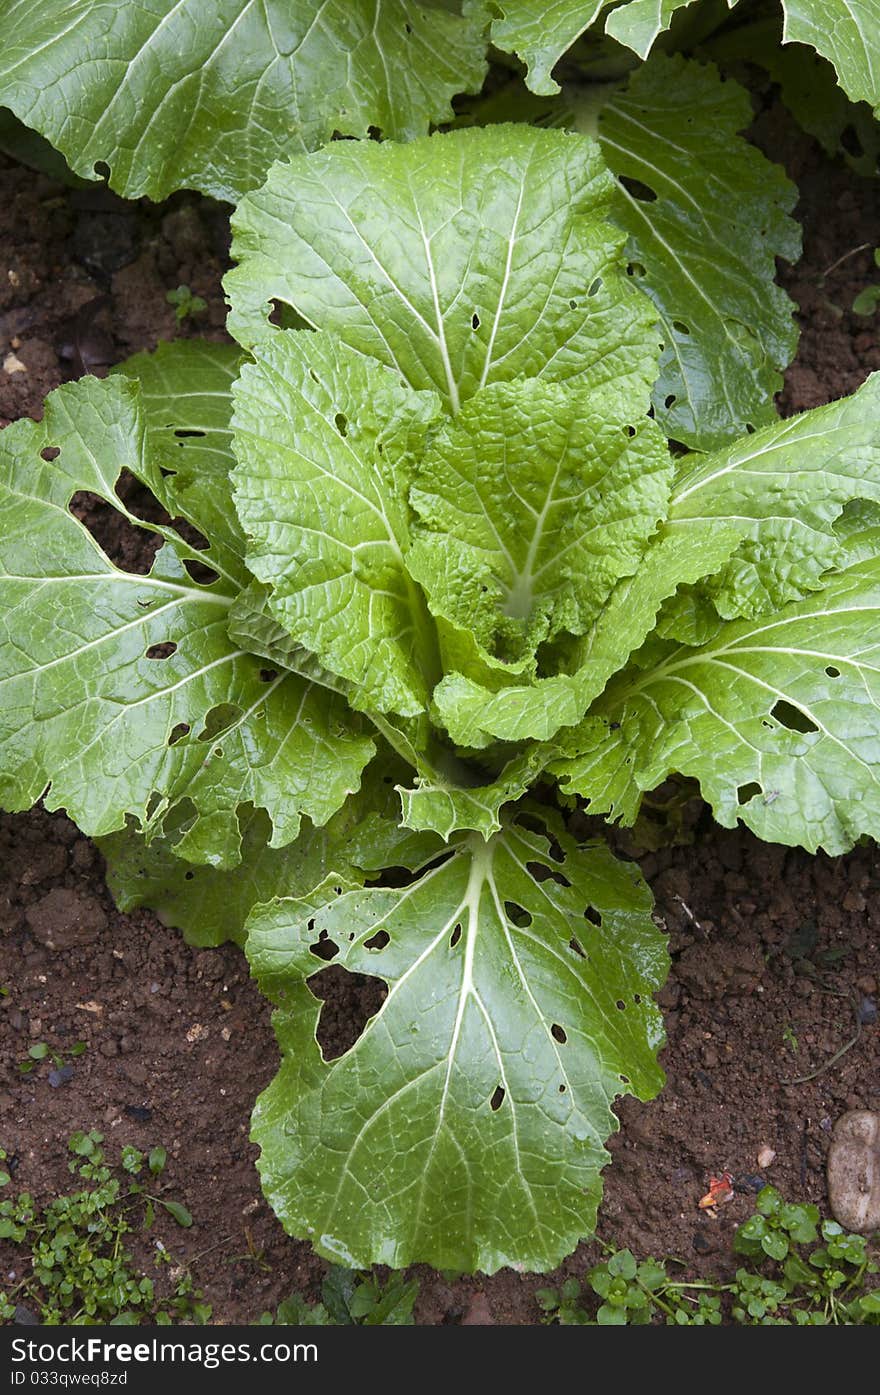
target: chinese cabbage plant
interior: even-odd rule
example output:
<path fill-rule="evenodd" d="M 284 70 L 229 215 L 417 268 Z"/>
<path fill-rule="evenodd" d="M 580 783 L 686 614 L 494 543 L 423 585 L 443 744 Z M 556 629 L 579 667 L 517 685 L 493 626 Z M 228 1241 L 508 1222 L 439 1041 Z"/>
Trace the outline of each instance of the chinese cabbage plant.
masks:
<path fill-rule="evenodd" d="M 700 450 L 669 449 L 674 424 L 657 408 L 656 381 L 699 360 L 666 347 L 688 285 L 661 274 L 664 219 L 676 220 L 672 189 L 646 225 L 628 227 L 599 137 L 503 124 L 396 144 L 340 142 L 281 164 L 235 211 L 230 325 L 237 348 L 181 343 L 51 394 L 42 422 L 18 421 L 0 435 L 0 803 L 20 811 L 42 796 L 102 842 L 119 904 L 149 903 L 202 944 L 241 934 L 255 975 L 274 1003 L 282 1064 L 253 1115 L 265 1192 L 288 1231 L 352 1267 L 424 1261 L 446 1269 L 553 1268 L 594 1225 L 616 1095 L 657 1093 L 662 1023 L 653 999 L 668 965 L 645 882 L 596 835 L 583 842 L 567 826 L 552 786 L 613 821 L 633 822 L 643 795 L 674 771 L 697 780 L 721 824 L 836 854 L 880 828 L 880 376 L 849 398 L 781 422 L 767 409 L 773 375 L 750 379 L 717 350 L 735 388 L 725 423 L 716 396 L 694 389 L 687 407 Z M 329 961 L 383 982 L 387 996 L 353 1047 L 327 1061 L 315 1039 L 320 1006 L 308 982 Z M 125 570 L 81 521 L 85 497 L 159 544 L 148 571 Z M 786 195 L 760 156 L 738 152 L 758 210 L 786 238 Z M 168 522 L 146 522 L 119 481 L 124 471 L 156 499 Z M 731 290 L 721 285 L 714 306 L 690 307 L 706 345 Z M 652 283 L 646 295 L 631 271 L 638 236 Z M 628 115 L 623 98 L 603 129 L 611 150 Z M 708 226 L 724 241 L 721 189 L 707 204 Z M 784 338 L 785 304 L 772 306 Z"/>

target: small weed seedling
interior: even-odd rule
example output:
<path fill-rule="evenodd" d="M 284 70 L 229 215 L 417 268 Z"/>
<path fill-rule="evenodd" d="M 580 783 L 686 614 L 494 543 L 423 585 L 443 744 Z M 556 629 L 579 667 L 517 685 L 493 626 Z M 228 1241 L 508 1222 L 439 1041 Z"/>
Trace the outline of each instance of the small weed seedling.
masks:
<path fill-rule="evenodd" d="M 755 1213 L 736 1232 L 733 1249 L 751 1262 L 751 1267 L 738 1269 L 733 1282 L 676 1280 L 668 1274 L 667 1265 L 682 1261 L 648 1259 L 639 1263 L 629 1249 L 617 1250 L 608 1245 L 608 1257 L 588 1272 L 586 1285 L 572 1277 L 558 1289 L 542 1288 L 535 1295 L 547 1321 L 568 1325 L 640 1325 L 657 1321 L 672 1325 L 720 1325 L 727 1311 L 735 1325 L 880 1325 L 880 1289 L 869 1287 L 867 1282 L 880 1268 L 869 1256 L 866 1238 L 845 1232 L 835 1221 L 821 1221 L 815 1205 L 786 1203 L 775 1187 L 766 1187 L 757 1195 Z M 601 1300 L 598 1308 L 590 1301 L 590 1292 Z"/>
<path fill-rule="evenodd" d="M 177 322 L 181 323 L 188 318 L 195 318 L 203 313 L 207 307 L 207 302 L 200 296 L 194 295 L 190 287 L 184 284 L 166 292 L 166 301 L 174 307 Z"/>
<path fill-rule="evenodd" d="M 176 1276 L 171 1295 L 158 1299 L 152 1278 L 135 1271 L 125 1240 L 140 1226 L 149 1230 L 159 1205 L 182 1227 L 193 1224 L 187 1208 L 158 1194 L 156 1184 L 136 1180 L 144 1174 L 158 1180 L 167 1161 L 164 1147 L 154 1147 L 148 1155 L 129 1145 L 122 1148 L 118 1168 L 111 1168 L 105 1158 L 100 1131 L 75 1132 L 69 1141 L 71 1172 L 87 1184 L 79 1191 L 56 1198 L 40 1209 L 28 1191 L 0 1201 L 0 1237 L 21 1249 L 25 1272 L 8 1292 L 0 1292 L 0 1320 L 12 1320 L 19 1305 L 36 1313 L 43 1324 L 89 1325 L 97 1323 L 136 1324 L 144 1320 L 163 1325 L 175 1322 L 206 1323 L 212 1311 L 195 1289 L 189 1273 Z M 158 1241 L 158 1264 L 172 1260 L 166 1248 Z M 0 1169 L 0 1189 L 10 1186 L 10 1172 Z M 6 1161 L 6 1153 L 0 1150 L 0 1161 Z"/>
<path fill-rule="evenodd" d="M 259 1321 L 263 1325 L 413 1325 L 413 1308 L 420 1286 L 417 1280 L 406 1280 L 400 1273 L 392 1272 L 384 1282 L 373 1273 L 362 1273 L 332 1264 L 322 1285 L 322 1302 L 309 1303 L 299 1294 L 295 1293 L 279 1305 L 274 1316 L 269 1312 L 264 1312 Z"/>

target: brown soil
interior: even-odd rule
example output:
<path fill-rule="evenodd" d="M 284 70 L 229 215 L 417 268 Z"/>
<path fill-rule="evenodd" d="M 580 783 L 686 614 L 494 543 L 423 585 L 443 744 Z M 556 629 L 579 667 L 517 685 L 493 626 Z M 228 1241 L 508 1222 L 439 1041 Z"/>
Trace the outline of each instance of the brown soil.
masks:
<path fill-rule="evenodd" d="M 148 913 L 119 915 L 104 888 L 100 857 L 64 816 L 37 811 L 0 818 L 0 983 L 11 990 L 0 1002 L 0 1142 L 16 1159 L 14 1183 L 44 1199 L 70 1188 L 66 1142 L 76 1128 L 104 1130 L 109 1145 L 167 1146 L 167 1194 L 185 1202 L 195 1218 L 191 1231 L 157 1219 L 155 1233 L 192 1272 L 214 1307 L 215 1320 L 248 1322 L 294 1289 L 315 1298 L 325 1266 L 306 1246 L 288 1239 L 261 1198 L 248 1131 L 253 1100 L 278 1063 L 267 1005 L 254 988 L 239 950 L 195 951 Z M 880 1030 L 871 1016 L 880 977 L 880 859 L 873 845 L 836 860 L 762 844 L 745 831 L 718 831 L 702 811 L 689 844 L 639 856 L 669 931 L 674 970 L 660 997 L 667 1018 L 666 1088 L 656 1103 L 620 1102 L 621 1131 L 612 1140 L 599 1233 L 638 1254 L 678 1255 L 693 1275 L 733 1269 L 730 1240 L 763 1180 L 827 1210 L 824 1165 L 831 1125 L 849 1107 L 880 1109 Z M 0 165 L 0 266 L 0 421 L 39 414 L 44 393 L 68 378 L 97 370 L 176 334 L 221 333 L 224 313 L 219 283 L 228 236 L 222 208 L 184 195 L 162 207 L 126 205 L 101 191 L 71 192 L 8 162 Z M 821 158 L 773 111 L 757 122 L 756 138 L 774 158 L 784 158 L 802 190 L 805 260 L 781 277 L 801 307 L 802 344 L 780 402 L 786 414 L 855 390 L 880 361 L 874 322 L 850 314 L 853 297 L 872 277 L 871 246 L 877 239 L 880 190 Z M 448 1282 L 430 1271 L 416 1270 L 421 1282 L 418 1322 L 538 1322 L 533 1290 L 549 1280 L 509 1272 Z M 53 1086 L 47 1061 L 25 1076 L 16 1069 L 36 1039 L 62 1053 L 76 1040 L 88 1042 L 68 1082 Z M 714 1217 L 697 1208 L 710 1174 L 725 1169 L 736 1178 L 736 1197 Z M 177 326 L 164 294 L 183 282 L 209 302 L 203 318 Z M 861 1009 L 858 1041 L 835 1064 L 804 1083 L 785 1083 L 819 1070 L 854 1034 Z M 331 990 L 332 1030 L 342 1036 L 351 1011 Z M 559 1274 L 581 1274 L 596 1252 L 584 1245 Z M 0 1244 L 3 1281 L 21 1257 Z M 777 1157 L 762 1175 L 756 1157 L 765 1144 Z M 151 1239 L 143 1242 L 138 1257 L 149 1268 Z"/>

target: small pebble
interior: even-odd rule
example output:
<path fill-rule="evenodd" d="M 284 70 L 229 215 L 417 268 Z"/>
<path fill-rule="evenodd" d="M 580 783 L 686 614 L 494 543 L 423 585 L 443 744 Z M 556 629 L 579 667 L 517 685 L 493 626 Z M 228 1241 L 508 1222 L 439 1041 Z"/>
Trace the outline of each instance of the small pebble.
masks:
<path fill-rule="evenodd" d="M 835 1125 L 827 1163 L 827 1176 L 830 1206 L 835 1219 L 848 1230 L 865 1234 L 880 1228 L 880 1114 L 857 1108 L 841 1116 Z"/>
<path fill-rule="evenodd" d="M 767 1184 L 766 1179 L 759 1175 L 756 1174 L 752 1175 L 739 1175 L 735 1180 L 735 1185 L 737 1191 L 744 1192 L 751 1192 L 756 1193 L 762 1190 Z"/>
<path fill-rule="evenodd" d="M 860 1003 L 858 1013 L 859 1023 L 862 1025 L 874 1025 L 878 1019 L 878 1010 L 875 998 L 865 996 Z"/>
<path fill-rule="evenodd" d="M 70 1065 L 66 1065 L 60 1068 L 50 1071 L 48 1075 L 48 1082 L 51 1087 L 57 1088 L 67 1083 L 73 1078 L 74 1072 L 74 1068 Z"/>

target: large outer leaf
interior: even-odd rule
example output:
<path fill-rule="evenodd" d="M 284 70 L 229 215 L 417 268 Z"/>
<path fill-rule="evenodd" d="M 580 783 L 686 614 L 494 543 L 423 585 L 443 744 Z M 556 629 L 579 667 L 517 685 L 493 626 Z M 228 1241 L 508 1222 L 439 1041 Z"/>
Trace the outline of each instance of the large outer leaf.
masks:
<path fill-rule="evenodd" d="M 801 233 L 789 214 L 797 192 L 780 169 L 737 133 L 751 121 L 750 97 L 735 81 L 722 81 L 714 67 L 657 54 L 633 73 L 626 86 L 569 86 L 559 98 L 538 99 L 516 79 L 491 95 L 468 104 L 461 120 L 489 124 L 514 120 L 597 135 L 606 165 L 619 179 L 614 217 L 627 234 L 626 253 L 633 281 L 654 300 L 664 345 L 652 398 L 655 417 L 669 436 L 699 449 L 711 449 L 774 417 L 773 397 L 796 346 L 793 303 L 775 283 L 775 258 L 797 259 Z"/>
<path fill-rule="evenodd" d="M 304 895 L 335 867 L 352 875 L 329 831 L 339 814 L 320 830 L 304 823 L 295 842 L 280 849 L 268 846 L 272 827 L 262 812 L 241 810 L 241 863 L 229 869 L 194 864 L 175 855 L 177 823 L 184 820 L 186 806 L 180 805 L 166 819 L 165 835 L 148 840 L 131 827 L 96 840 L 107 864 L 106 883 L 119 909 L 125 912 L 147 905 L 164 923 L 182 930 L 188 943 L 203 947 L 214 947 L 230 940 L 243 944 L 245 922 L 254 905 L 295 889 Z M 324 855 L 329 847 L 333 851 L 329 859 Z"/>
<path fill-rule="evenodd" d="M 667 528 L 671 534 L 695 539 L 720 526 L 738 530 L 743 540 L 733 557 L 704 591 L 724 618 L 766 614 L 820 586 L 823 572 L 839 564 L 844 546 L 832 527 L 849 500 L 880 501 L 880 374 L 874 374 L 851 396 L 778 423 L 709 456 L 687 456 L 680 462 L 672 490 Z"/>
<path fill-rule="evenodd" d="M 257 363 L 246 365 L 235 391 L 235 442 L 239 464 L 233 473 L 239 515 L 252 543 L 247 562 L 258 579 L 271 586 L 270 609 L 292 637 L 315 653 L 325 667 L 357 687 L 359 705 L 411 716 L 425 709 L 435 676 L 434 626 L 404 563 L 409 527 L 408 488 L 428 429 L 440 408 L 434 394 L 412 392 L 389 370 L 355 353 L 328 335 L 285 330 L 261 346 Z"/>
<path fill-rule="evenodd" d="M 229 330 L 247 348 L 276 334 L 268 319 L 272 300 L 293 308 L 305 321 L 396 370 L 412 389 L 436 389 L 453 412 L 482 385 L 523 376 L 610 386 L 633 413 L 640 414 L 656 373 L 657 346 L 650 303 L 636 292 L 618 268 L 623 235 L 607 221 L 615 189 L 593 141 L 562 133 L 511 126 L 458 132 L 404 145 L 337 143 L 326 151 L 274 166 L 263 189 L 245 198 L 234 215 L 233 257 L 241 264 L 225 278 L 231 304 Z"/>
<path fill-rule="evenodd" d="M 539 380 L 492 385 L 477 393 L 434 439 L 419 465 L 411 499 L 422 520 L 408 564 L 426 591 L 432 610 L 473 633 L 488 653 L 507 659 L 520 659 L 562 631 L 583 634 L 620 576 L 635 571 L 646 540 L 665 512 L 672 466 L 664 438 L 650 419 L 624 416 L 615 394 L 581 392 Z"/>
<path fill-rule="evenodd" d="M 876 557 L 829 578 L 820 593 L 786 607 L 776 617 L 726 623 L 707 645 L 696 649 L 678 648 L 645 671 L 623 675 L 611 685 L 571 743 L 574 754 L 554 767 L 568 789 L 590 800 L 590 810 L 633 822 L 643 791 L 654 788 L 672 771 L 697 778 L 720 823 L 731 828 L 740 819 L 766 840 L 842 854 L 863 834 L 880 837 L 880 564 Z"/>
<path fill-rule="evenodd" d="M 722 82 L 713 67 L 658 54 L 632 76 L 625 90 L 615 94 L 601 110 L 598 133 L 607 164 L 621 179 L 620 222 L 630 236 L 626 249 L 633 268 L 643 269 L 638 282 L 658 307 L 664 347 L 653 397 L 654 414 L 668 437 L 707 450 L 777 417 L 773 399 L 798 343 L 793 301 L 775 282 L 775 257 L 796 261 L 801 251 L 800 227 L 789 217 L 798 193 L 781 169 L 736 135 L 753 120 L 749 95 L 733 81 Z"/>
<path fill-rule="evenodd" d="M 449 119 L 449 100 L 457 91 L 478 89 L 486 66 L 478 26 L 417 0 L 191 0 L 9 0 L 3 7 L 4 40 L 0 58 L 0 102 L 58 147 L 78 174 L 94 179 L 96 164 L 110 165 L 109 185 L 127 197 L 165 198 L 176 188 L 189 187 L 233 201 L 261 183 L 272 160 L 284 151 L 316 149 L 336 132 L 364 137 L 371 126 L 401 140 L 425 133 L 430 123 Z"/>
<path fill-rule="evenodd" d="M 121 828 L 129 814 L 144 827 L 157 827 L 169 807 L 184 797 L 193 802 L 200 816 L 186 838 L 188 856 L 220 864 L 236 862 L 239 838 L 236 805 L 247 801 L 267 810 L 273 824 L 272 842 L 278 846 L 296 837 L 302 811 L 322 823 L 357 785 L 373 743 L 353 725 L 344 704 L 291 675 L 269 675 L 259 660 L 241 651 L 227 636 L 228 611 L 244 568 L 229 573 L 221 556 L 191 548 L 171 529 L 149 525 L 167 539 L 147 577 L 115 568 L 67 507 L 75 490 L 92 491 L 137 525 L 113 490 L 125 465 L 175 514 L 174 482 L 164 479 L 149 450 L 135 385 L 118 376 L 104 383 L 88 378 L 50 394 L 43 423 L 17 422 L 0 435 L 0 802 L 12 810 L 28 808 L 49 786 L 47 808 L 65 808 L 84 831 L 95 836 Z M 210 586 L 196 583 L 185 564 L 206 561 L 222 574 Z"/>
<path fill-rule="evenodd" d="M 266 1196 L 290 1233 L 308 1238 L 320 1253 L 355 1267 L 425 1261 L 437 1267 L 492 1272 L 504 1264 L 541 1271 L 554 1267 L 593 1226 L 600 1192 L 599 1170 L 608 1159 L 601 1142 L 617 1124 L 610 1103 L 623 1090 L 651 1096 L 663 1081 L 653 1056 L 661 1038 L 660 1017 L 650 997 L 667 970 L 663 943 L 650 918 L 651 898 L 634 867 L 616 862 L 604 846 L 578 847 L 554 826 L 564 860 L 556 862 L 545 837 L 516 822 L 487 844 L 474 837 L 408 887 L 345 891 L 274 903 L 253 913 L 247 951 L 262 988 L 282 1004 L 274 1020 L 284 1058 L 279 1075 L 257 1102 L 253 1124 Z M 323 1061 L 314 1036 L 320 1010 L 305 982 L 321 965 L 309 949 L 324 932 L 338 949 L 336 963 L 386 980 L 389 995 L 354 1047 L 330 1064 Z"/>

